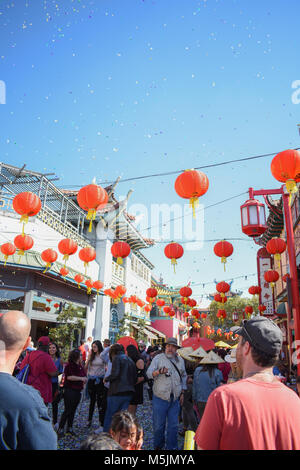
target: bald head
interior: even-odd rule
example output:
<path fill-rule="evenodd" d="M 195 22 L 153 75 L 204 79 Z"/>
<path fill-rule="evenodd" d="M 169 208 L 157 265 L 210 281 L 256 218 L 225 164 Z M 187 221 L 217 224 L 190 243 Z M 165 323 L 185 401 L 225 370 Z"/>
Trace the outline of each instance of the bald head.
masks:
<path fill-rule="evenodd" d="M 29 336 L 31 327 L 30 321 L 24 313 L 20 311 L 9 311 L 0 317 L 0 339 L 5 345 L 5 349 L 8 351 L 15 351 L 22 350 Z"/>

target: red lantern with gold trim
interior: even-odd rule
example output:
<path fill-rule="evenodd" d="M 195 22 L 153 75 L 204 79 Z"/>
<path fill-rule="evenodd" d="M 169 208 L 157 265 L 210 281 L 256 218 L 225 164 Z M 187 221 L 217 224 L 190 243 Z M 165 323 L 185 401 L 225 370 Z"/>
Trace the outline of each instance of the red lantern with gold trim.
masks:
<path fill-rule="evenodd" d="M 112 245 L 111 250 L 113 257 L 117 258 L 117 264 L 122 265 L 123 263 L 123 259 L 124 259 L 130 255 L 131 249 L 129 244 L 123 241 L 117 241 Z"/>
<path fill-rule="evenodd" d="M 50 269 L 53 263 L 57 260 L 58 256 L 57 252 L 54 250 L 49 248 L 49 249 L 44 250 L 41 254 L 42 261 L 43 260 L 46 264 L 46 268 L 44 272 L 44 273 L 48 270 L 46 269 Z"/>
<path fill-rule="evenodd" d="M 226 261 L 227 263 L 227 258 L 232 255 L 233 251 L 233 245 L 230 243 L 224 240 L 215 244 L 214 248 L 214 252 L 216 256 L 221 257 L 221 261 L 224 265 L 224 271 L 226 270 L 225 267 Z"/>
<path fill-rule="evenodd" d="M 230 285 L 227 283 L 223 281 L 221 282 L 219 282 L 216 286 L 217 291 L 219 292 L 221 297 L 224 298 L 226 293 L 230 290 Z"/>
<path fill-rule="evenodd" d="M 193 216 L 195 219 L 195 209 L 199 203 L 199 197 L 203 196 L 207 192 L 209 185 L 209 181 L 206 175 L 202 172 L 197 170 L 192 169 L 190 170 L 186 170 L 178 176 L 175 182 L 175 191 L 180 197 L 185 199 L 189 199 L 193 212 Z"/>
<path fill-rule="evenodd" d="M 165 247 L 164 252 L 165 256 L 170 259 L 171 259 L 171 263 L 174 267 L 174 274 L 175 272 L 175 266 L 177 263 L 177 259 L 179 259 L 183 256 L 184 252 L 183 248 L 180 244 L 172 242 Z"/>
<path fill-rule="evenodd" d="M 93 284 L 93 288 L 96 289 L 97 293 L 98 296 L 100 290 L 102 289 L 104 285 L 103 282 L 102 282 L 99 280 L 95 281 Z"/>
<path fill-rule="evenodd" d="M 266 312 L 267 307 L 264 305 L 259 305 L 258 308 L 261 314 L 262 315 L 265 310 Z"/>
<path fill-rule="evenodd" d="M 80 288 L 80 284 L 83 282 L 84 278 L 81 274 L 76 274 L 74 278 L 74 279 L 77 283 L 78 285 L 79 290 Z"/>
<path fill-rule="evenodd" d="M 100 186 L 96 184 L 89 184 L 89 185 L 82 187 L 79 191 L 77 195 L 77 200 L 80 207 L 84 210 L 88 212 L 86 219 L 90 221 L 89 228 L 89 232 L 93 231 L 92 230 L 92 223 L 96 216 L 97 210 L 103 208 L 107 204 L 108 200 L 108 195 L 105 189 Z"/>
<path fill-rule="evenodd" d="M 16 250 L 16 248 L 14 244 L 8 242 L 2 245 L 1 246 L 1 251 L 4 256 L 5 260 L 4 266 L 5 266 L 9 256 L 11 256 L 15 254 Z"/>
<path fill-rule="evenodd" d="M 300 181 L 300 153 L 298 150 L 290 149 L 281 152 L 276 155 L 273 159 L 271 163 L 271 172 L 273 176 L 277 181 L 282 182 L 286 184 L 286 188 L 290 196 L 290 202 L 293 193 L 297 193 L 298 189 L 296 183 Z"/>
<path fill-rule="evenodd" d="M 82 248 L 79 252 L 79 257 L 84 263 L 85 271 L 85 275 L 86 273 L 86 271 L 90 262 L 94 261 L 96 258 L 96 251 L 94 248 L 90 247 L 84 247 L 86 248 Z"/>
<path fill-rule="evenodd" d="M 175 315 L 175 312 L 172 308 L 170 312 L 169 311 L 169 316 L 172 317 L 176 316 Z"/>
<path fill-rule="evenodd" d="M 60 269 L 60 274 L 65 280 L 65 277 L 69 274 L 69 270 L 67 268 L 63 267 Z"/>
<path fill-rule="evenodd" d="M 284 240 L 283 239 L 274 237 L 266 243 L 266 250 L 267 250 L 269 254 L 274 255 L 275 260 L 280 262 L 281 256 L 282 253 L 285 252 L 286 248 L 286 244 Z"/>
<path fill-rule="evenodd" d="M 30 217 L 37 215 L 41 209 L 41 201 L 39 197 L 35 194 L 31 192 L 23 192 L 16 195 L 13 200 L 13 208 L 17 213 L 21 215 L 20 222 L 23 222 L 22 235 L 24 235 L 24 227 Z"/>
<path fill-rule="evenodd" d="M 279 279 L 279 275 L 277 271 L 273 270 L 269 270 L 264 273 L 264 278 L 266 282 L 270 283 L 270 285 L 273 289 L 275 285 L 275 284 L 278 280 Z"/>
<path fill-rule="evenodd" d="M 253 307 L 251 306 L 246 306 L 245 308 L 245 312 L 248 317 L 249 319 L 250 317 L 253 313 Z"/>
<path fill-rule="evenodd" d="M 144 308 L 144 310 L 148 313 L 152 310 L 152 306 L 150 305 L 146 305 Z"/>
<path fill-rule="evenodd" d="M 87 294 L 90 295 L 93 287 L 93 281 L 89 279 L 85 281 L 85 284 L 87 288 Z"/>
<path fill-rule="evenodd" d="M 171 307 L 169 306 L 165 306 L 163 309 L 163 310 L 165 314 L 169 314 L 171 310 Z"/>
<path fill-rule="evenodd" d="M 24 254 L 24 253 L 32 248 L 34 244 L 34 242 L 31 236 L 27 235 L 23 234 L 25 235 L 17 235 L 14 240 L 15 247 L 19 249 L 18 254 L 20 256 L 19 263 L 21 259 L 21 258 Z"/>
<path fill-rule="evenodd" d="M 65 262 L 64 267 L 66 267 L 66 263 L 71 255 L 75 254 L 77 251 L 78 247 L 77 243 L 74 240 L 68 238 L 61 240 L 58 244 L 58 248 L 59 252 L 63 255 L 63 259 Z"/>

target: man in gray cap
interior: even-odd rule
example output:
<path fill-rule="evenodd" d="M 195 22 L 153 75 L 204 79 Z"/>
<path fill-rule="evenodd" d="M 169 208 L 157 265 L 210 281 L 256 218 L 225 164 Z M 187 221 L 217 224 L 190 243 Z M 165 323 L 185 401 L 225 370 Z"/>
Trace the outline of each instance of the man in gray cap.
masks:
<path fill-rule="evenodd" d="M 153 387 L 153 416 L 154 444 L 155 450 L 160 450 L 164 448 L 165 444 L 165 430 L 167 422 L 167 433 L 166 450 L 178 450 L 178 420 L 180 407 L 183 403 L 183 391 L 187 388 L 186 383 L 187 376 L 184 361 L 177 353 L 179 347 L 176 338 L 168 338 L 164 346 L 164 352 L 154 357 L 147 371 L 148 378 L 154 380 Z"/>
<path fill-rule="evenodd" d="M 237 367 L 242 370 L 243 378 L 237 382 L 219 387 L 210 395 L 202 419 L 195 436 L 198 450 L 300 450 L 300 399 L 295 393 L 280 382 L 273 374 L 273 367 L 278 358 L 282 344 L 282 333 L 278 326 L 272 321 L 265 317 L 255 317 L 248 321 L 244 320 L 240 327 L 235 327 L 231 330 L 240 336 L 236 354 L 237 358 Z"/>

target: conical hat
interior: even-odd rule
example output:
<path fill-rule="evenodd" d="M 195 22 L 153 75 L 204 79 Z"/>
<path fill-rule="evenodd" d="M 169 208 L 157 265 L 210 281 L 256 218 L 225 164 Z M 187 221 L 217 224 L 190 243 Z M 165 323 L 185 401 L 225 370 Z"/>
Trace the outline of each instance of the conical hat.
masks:
<path fill-rule="evenodd" d="M 200 364 L 215 364 L 224 363 L 224 360 L 217 355 L 217 354 L 212 351 L 210 351 L 200 362 Z"/>
<path fill-rule="evenodd" d="M 196 359 L 192 357 L 190 357 L 190 353 L 194 352 L 193 348 L 191 347 L 185 347 L 187 348 L 182 348 L 178 350 L 178 354 L 184 359 L 188 361 L 195 362 Z"/>
<path fill-rule="evenodd" d="M 188 354 L 192 357 L 199 358 L 203 358 L 207 356 L 207 354 L 205 350 L 200 346 L 198 349 L 191 353 Z"/>

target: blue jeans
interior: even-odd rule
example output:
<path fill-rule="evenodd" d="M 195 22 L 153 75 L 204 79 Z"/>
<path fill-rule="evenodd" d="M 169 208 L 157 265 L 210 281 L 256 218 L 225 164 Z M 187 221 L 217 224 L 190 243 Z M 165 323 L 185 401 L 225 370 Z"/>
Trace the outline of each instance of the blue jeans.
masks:
<path fill-rule="evenodd" d="M 110 428 L 113 415 L 117 412 L 120 411 L 127 410 L 129 406 L 130 402 L 132 398 L 132 394 L 131 394 L 124 396 L 120 396 L 116 395 L 107 397 L 107 407 L 105 415 L 104 422 L 103 430 L 104 432 L 108 432 Z"/>
<path fill-rule="evenodd" d="M 166 450 L 178 450 L 178 423 L 180 407 L 179 399 L 175 400 L 172 397 L 170 402 L 163 400 L 159 398 L 153 394 L 153 399 L 152 403 L 153 407 L 153 417 L 154 439 L 154 449 L 163 449 L 165 444 L 165 435 L 166 421 L 167 423 L 167 435 Z"/>

